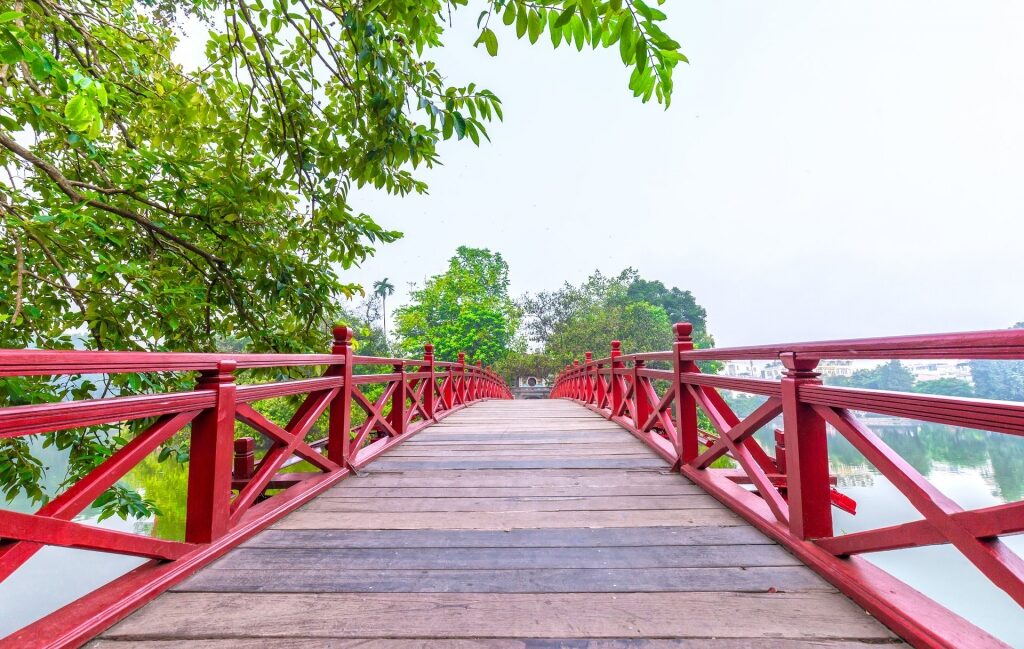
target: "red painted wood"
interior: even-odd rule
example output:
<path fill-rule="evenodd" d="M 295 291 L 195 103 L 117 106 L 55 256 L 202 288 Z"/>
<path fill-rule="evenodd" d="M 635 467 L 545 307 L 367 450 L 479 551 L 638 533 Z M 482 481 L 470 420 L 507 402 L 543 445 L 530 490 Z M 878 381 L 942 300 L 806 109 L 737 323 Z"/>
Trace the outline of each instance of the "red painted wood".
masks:
<path fill-rule="evenodd" d="M 434 363 L 433 345 L 428 343 L 424 347 L 424 360 L 428 375 L 426 378 L 426 387 L 423 393 L 423 398 L 424 418 L 429 419 L 434 419 L 436 407 L 435 405 L 436 379 Z"/>
<path fill-rule="evenodd" d="M 351 467 L 362 466 L 429 425 L 481 398 L 511 398 L 511 393 L 499 376 L 477 364 L 444 363 L 439 386 L 430 348 L 422 361 L 354 356 L 351 329 L 337 327 L 331 355 L 244 355 L 0 350 L 0 376 L 158 371 L 201 371 L 201 376 L 194 392 L 96 399 L 0 409 L 0 437 L 12 437 L 156 417 L 156 422 L 33 515 L 0 511 L 0 582 L 42 547 L 52 545 L 159 558 L 5 639 L 0 644 L 75 647 L 124 616 L 189 573 L 349 474 Z M 131 469 L 191 422 L 186 542 L 167 541 L 70 522 Z M 236 386 L 233 373 L 242 368 L 299 366 L 325 366 L 325 374 L 315 378 Z M 308 395 L 285 427 L 276 425 L 248 404 L 265 399 L 300 394 Z M 233 440 L 236 419 L 271 441 L 271 448 L 256 464 L 252 439 Z M 327 438 L 310 444 L 305 438 L 329 408 Z M 280 473 L 290 458 L 305 459 L 321 472 Z M 393 365 L 396 373 L 359 375 L 353 371 L 357 365 Z M 376 383 L 386 386 L 381 398 L 371 404 L 357 387 Z M 355 431 L 351 430 L 352 403 L 367 412 L 366 421 Z M 372 432 L 385 433 L 385 437 L 364 447 Z M 268 488 L 284 490 L 267 498 Z"/>
<path fill-rule="evenodd" d="M 588 359 L 582 367 L 569 367 L 556 378 L 550 397 L 575 399 L 627 429 L 677 469 L 785 546 L 917 647 L 985 647 L 1005 645 L 874 566 L 847 555 L 938 544 L 951 544 L 1018 603 L 1024 606 L 1024 561 L 997 537 L 1024 532 L 1024 501 L 966 512 L 940 492 L 848 411 L 858 410 L 1018 435 L 1024 434 L 1024 404 L 1019 403 L 821 386 L 814 369 L 820 359 L 889 358 L 1024 359 L 1024 331 L 1016 330 L 699 350 L 692 350 L 689 325 L 680 322 L 675 328 L 677 338 L 672 351 L 623 355 L 616 344 L 609 359 Z M 831 505 L 855 513 L 857 504 L 836 490 L 828 471 L 826 421 L 848 439 L 923 514 L 925 520 L 832 537 Z M 701 375 L 695 360 L 769 359 L 782 361 L 788 374 L 780 381 Z M 721 388 L 767 396 L 769 401 L 741 422 L 718 392 Z M 781 409 L 786 430 L 777 430 L 774 459 L 750 437 L 753 431 L 771 421 Z M 739 462 L 740 469 L 709 469 L 712 462 L 725 454 Z M 698 430 L 695 409 L 703 409 L 714 431 Z M 672 372 L 646 368 L 648 362 L 671 360 Z M 653 392 L 653 381 L 667 379 L 672 387 L 662 395 Z M 667 425 L 660 413 L 669 408 L 674 409 L 675 425 Z M 586 380 L 594 376 L 594 398 L 587 393 Z M 743 483 L 755 485 L 754 493 L 737 485 Z"/>
<path fill-rule="evenodd" d="M 8 540 L 28 541 L 39 544 L 59 546 L 170 560 L 179 558 L 195 548 L 193 544 L 169 541 L 109 530 L 55 518 L 0 510 L 0 527 L 3 531 L 3 537 Z"/>
<path fill-rule="evenodd" d="M 805 360 L 788 351 L 780 356 L 788 374 L 782 379 L 782 393 L 784 428 L 787 432 L 786 457 L 789 501 L 794 504 L 791 508 L 790 526 L 793 534 L 802 540 L 832 536 L 832 528 L 827 437 L 824 419 L 810 407 L 799 400 L 797 393 L 802 385 L 816 385 L 821 381 L 814 370 L 817 365 L 817 359 Z"/>
<path fill-rule="evenodd" d="M 229 519 L 231 486 L 229 468 L 232 460 L 235 408 L 234 361 L 229 360 L 219 363 L 216 370 L 203 373 L 197 387 L 215 394 L 214 406 L 200 413 L 192 423 L 188 477 L 188 489 L 185 539 L 192 543 L 209 543 L 223 535 L 229 527 Z"/>
<path fill-rule="evenodd" d="M 210 353 L 87 351 L 69 350 L 0 350 L 3 360 L 0 364 L 0 376 L 76 375 L 81 374 L 104 374 L 167 371 L 214 371 L 222 361 L 233 361 L 237 369 L 330 365 L 344 362 L 334 356 L 326 354 L 232 354 Z"/>
<path fill-rule="evenodd" d="M 37 511 L 36 515 L 70 520 L 86 508 L 148 455 L 195 418 L 200 412 L 196 410 L 164 416 L 102 463 L 89 474 L 52 499 Z M 41 548 L 41 544 L 26 542 L 18 542 L 0 547 L 0 583 L 4 580 Z M 0 538 L 5 535 L 0 530 Z"/>

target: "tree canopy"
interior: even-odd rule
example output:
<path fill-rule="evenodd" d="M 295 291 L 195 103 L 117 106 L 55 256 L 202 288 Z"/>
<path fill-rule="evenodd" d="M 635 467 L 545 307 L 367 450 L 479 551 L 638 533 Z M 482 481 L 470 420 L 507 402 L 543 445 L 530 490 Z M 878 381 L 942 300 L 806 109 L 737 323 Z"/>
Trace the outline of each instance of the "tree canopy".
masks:
<path fill-rule="evenodd" d="M 480 143 L 489 121 L 503 117 L 499 98 L 476 83 L 452 86 L 428 54 L 440 45 L 453 10 L 468 8 L 468 0 L 373 0 L 333 3 L 322 0 L 20 0 L 0 16 L 0 163 L 5 168 L 0 203 L 0 286 L 0 320 L 3 346 L 68 346 L 67 331 L 82 330 L 87 347 L 208 350 L 225 335 L 249 339 L 253 350 L 320 350 L 337 302 L 362 290 L 338 273 L 400 236 L 350 204 L 349 190 L 364 184 L 397 194 L 426 191 L 414 170 L 438 162 L 438 143 L 448 138 Z M 546 31 L 554 42 L 593 47 L 618 45 L 638 97 L 669 103 L 679 45 L 660 29 L 665 14 L 639 0 L 534 2 L 495 0 L 482 3 L 477 44 L 496 55 L 499 30 L 535 42 Z M 176 48 L 196 44 L 195 35 L 183 42 L 182 23 L 206 29 L 205 66 L 188 70 L 175 61 Z"/>
<path fill-rule="evenodd" d="M 480 144 L 489 122 L 503 117 L 500 99 L 476 82 L 452 83 L 431 59 L 456 10 L 467 9 L 469 0 L 180 0 L 14 0 L 0 7 L 0 322 L 0 347 L 22 347 L 212 351 L 226 340 L 242 342 L 249 351 L 324 351 L 329 324 L 345 317 L 341 304 L 364 289 L 345 279 L 344 271 L 402 235 L 359 210 L 350 199 L 351 189 L 365 186 L 400 195 L 427 191 L 416 171 L 439 163 L 438 144 L 447 139 Z M 542 4 L 520 0 L 482 1 L 476 44 L 496 56 L 499 30 L 535 43 L 545 31 L 555 45 L 618 47 L 635 96 L 669 105 L 674 66 L 685 59 L 660 26 L 666 15 L 641 0 L 563 0 Z M 91 395 L 99 390 L 86 379 L 66 381 L 0 379 L 0 406 Z M 97 464 L 125 439 L 98 431 L 79 431 L 46 438 L 72 452 L 68 481 Z M 0 441 L 0 488 L 32 488 L 43 470 L 22 439 Z M 465 310 L 452 340 L 466 341 L 472 332 L 508 326 L 505 312 Z M 122 394 L 189 383 L 190 376 L 118 375 L 112 389 Z M 197 47 L 196 29 L 206 32 L 200 66 L 185 68 L 179 61 L 180 48 Z M 487 340 L 466 345 L 488 358 Z M 123 514 L 139 504 L 109 499 Z"/>
<path fill-rule="evenodd" d="M 490 365 L 505 357 L 512 347 L 520 319 L 519 311 L 509 296 L 509 268 L 501 254 L 490 250 L 460 246 L 450 261 L 446 271 L 427 280 L 423 287 L 413 290 L 409 304 L 395 310 L 396 332 L 403 352 L 410 355 L 420 355 L 426 342 L 433 343 L 437 360 L 455 361 L 459 352 L 465 352 L 469 361 Z"/>
<path fill-rule="evenodd" d="M 915 376 L 898 360 L 892 360 L 875 368 L 855 371 L 850 377 L 838 376 L 831 378 L 828 382 L 833 385 L 847 387 L 910 392 L 915 383 Z"/>
<path fill-rule="evenodd" d="M 1002 400 L 1024 401 L 1024 361 L 986 360 L 972 360 L 970 365 L 976 393 L 978 397 Z M 1017 329 L 1024 329 L 1024 322 L 1019 322 L 1010 328 Z"/>
<path fill-rule="evenodd" d="M 612 278 L 596 272 L 578 286 L 567 283 L 559 290 L 525 296 L 522 302 L 525 318 L 525 334 L 560 366 L 582 358 L 584 351 L 592 351 L 597 358 L 608 356 L 610 340 L 618 338 L 625 353 L 668 350 L 674 340 L 671 325 L 678 321 L 687 321 L 693 325 L 695 342 L 700 346 L 713 346 L 713 340 L 706 330 L 706 311 L 696 302 L 691 293 L 674 287 L 668 290 L 662 282 L 643 280 L 635 269 L 629 268 Z"/>

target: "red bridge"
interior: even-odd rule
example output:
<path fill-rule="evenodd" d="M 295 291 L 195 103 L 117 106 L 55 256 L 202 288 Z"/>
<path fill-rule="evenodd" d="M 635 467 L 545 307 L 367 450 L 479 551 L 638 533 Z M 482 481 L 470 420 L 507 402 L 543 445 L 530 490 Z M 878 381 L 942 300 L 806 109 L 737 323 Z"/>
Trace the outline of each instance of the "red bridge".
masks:
<path fill-rule="evenodd" d="M 161 372 L 199 372 L 194 391 L 93 399 L 0 409 L 0 439 L 141 420 L 152 424 L 34 515 L 0 510 L 0 581 L 47 545 L 139 556 L 150 562 L 0 641 L 10 647 L 207 647 L 324 646 L 417 647 L 434 643 L 458 647 L 854 647 L 905 642 L 917 647 L 1000 647 L 1001 642 L 860 557 L 870 552 L 949 543 L 1018 604 L 1024 606 L 1024 563 L 998 537 L 1024 531 L 1024 502 L 966 511 L 932 485 L 851 413 L 862 412 L 1024 435 L 1024 404 L 823 386 L 815 369 L 823 359 L 1023 359 L 1024 330 L 694 350 L 689 325 L 679 324 L 671 351 L 624 355 L 615 341 L 609 357 L 567 366 L 546 401 L 513 401 L 502 379 L 479 365 L 435 361 L 429 345 L 422 360 L 371 358 L 353 354 L 350 330 L 337 328 L 332 353 L 321 356 L 0 350 L 0 377 Z M 161 445 L 185 430 L 191 439 L 185 539 L 169 541 L 78 523 L 75 517 Z M 920 512 L 921 520 L 864 532 L 836 534 L 831 509 L 857 506 L 835 488 L 828 464 L 829 427 L 852 444 Z M 703 374 L 698 362 L 737 359 L 780 359 L 788 372 L 779 382 Z M 286 426 L 275 424 L 250 404 L 288 395 L 307 395 Z M 764 396 L 764 404 L 742 420 L 727 406 L 720 389 Z M 245 370 L 306 368 L 310 378 L 253 383 Z M 774 449 L 764 450 L 752 434 L 782 415 Z M 235 439 L 236 421 L 266 438 L 257 461 L 252 438 Z M 307 440 L 322 417 L 326 437 Z M 711 468 L 727 455 L 739 468 Z M 297 457 L 313 470 L 290 470 Z"/>

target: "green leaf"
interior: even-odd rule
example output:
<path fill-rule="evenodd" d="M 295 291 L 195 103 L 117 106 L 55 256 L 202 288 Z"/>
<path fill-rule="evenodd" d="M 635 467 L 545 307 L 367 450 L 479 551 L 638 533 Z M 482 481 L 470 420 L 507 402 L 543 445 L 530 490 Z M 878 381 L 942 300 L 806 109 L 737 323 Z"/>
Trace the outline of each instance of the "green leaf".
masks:
<path fill-rule="evenodd" d="M 574 3 L 569 3 L 563 11 L 557 15 L 557 17 L 554 22 L 553 27 L 559 28 L 569 23 L 575 13 L 576 7 Z"/>
<path fill-rule="evenodd" d="M 587 20 L 591 20 L 594 15 L 594 9 L 593 0 L 580 0 L 580 12 L 583 18 Z"/>
<path fill-rule="evenodd" d="M 511 1 L 506 4 L 502 17 L 503 24 L 507 26 L 511 25 L 515 22 L 516 18 L 516 10 L 515 3 Z"/>
<path fill-rule="evenodd" d="M 466 122 L 463 116 L 459 112 L 454 112 L 453 115 L 454 129 L 460 141 L 465 136 L 466 132 Z"/>
<path fill-rule="evenodd" d="M 8 11 L 0 14 L 0 24 L 12 22 L 27 15 L 23 12 L 17 11 Z"/>
<path fill-rule="evenodd" d="M 98 115 L 98 110 L 94 101 L 89 97 L 83 94 L 76 94 L 65 106 L 64 115 L 72 129 L 81 132 L 89 131 Z"/>
<path fill-rule="evenodd" d="M 624 64 L 628 65 L 632 62 L 632 58 L 635 54 L 633 42 L 633 22 L 626 17 L 622 22 L 620 29 L 619 36 L 620 56 Z"/>
<path fill-rule="evenodd" d="M 659 10 L 650 7 L 643 2 L 643 0 L 633 0 L 633 6 L 640 15 L 649 20 L 665 20 L 668 16 Z"/>
<path fill-rule="evenodd" d="M 576 49 L 581 52 L 585 43 L 587 27 L 583 19 L 579 16 L 575 16 L 571 24 L 572 33 L 575 43 Z"/>
<path fill-rule="evenodd" d="M 551 10 L 548 14 L 548 30 L 553 47 L 557 49 L 562 40 L 562 28 L 554 26 L 560 15 Z"/>
<path fill-rule="evenodd" d="M 517 38 L 522 38 L 526 34 L 528 26 L 528 14 L 524 5 L 520 4 L 519 3 L 516 20 L 516 32 Z"/>
<path fill-rule="evenodd" d="M 643 38 L 638 38 L 635 47 L 635 65 L 642 70 L 646 68 L 648 63 L 647 54 L 647 45 Z"/>
<path fill-rule="evenodd" d="M 477 44 L 483 42 L 489 55 L 493 57 L 497 55 L 498 51 L 498 42 L 496 34 L 490 28 L 484 28 L 480 36 L 477 41 Z"/>
<path fill-rule="evenodd" d="M 536 43 L 543 29 L 543 22 L 539 13 L 535 10 L 531 10 L 529 13 L 528 24 L 528 30 L 529 40 L 531 44 Z"/>

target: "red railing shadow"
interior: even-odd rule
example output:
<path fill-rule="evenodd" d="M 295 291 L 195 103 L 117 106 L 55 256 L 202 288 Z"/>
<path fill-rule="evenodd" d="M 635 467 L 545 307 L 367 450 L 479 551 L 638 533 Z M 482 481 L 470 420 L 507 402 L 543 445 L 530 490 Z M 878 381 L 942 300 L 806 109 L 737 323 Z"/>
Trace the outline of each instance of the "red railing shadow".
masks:
<path fill-rule="evenodd" d="M 1024 436 L 1024 403 L 823 386 L 816 368 L 822 359 L 1024 359 L 1024 331 L 1017 330 L 695 350 L 689 323 L 675 324 L 676 341 L 671 351 L 623 355 L 618 340 L 611 343 L 611 356 L 595 361 L 590 353 L 557 376 L 550 397 L 574 399 L 625 428 L 650 446 L 676 469 L 782 544 L 916 647 L 995 647 L 1007 645 L 857 555 L 949 543 L 1018 604 L 1024 608 L 1024 561 L 998 537 L 1024 531 L 1024 501 L 966 511 L 939 490 L 853 415 L 853 410 Z M 857 505 L 836 490 L 829 469 L 827 424 L 831 426 L 907 498 L 924 519 L 878 529 L 842 535 L 834 534 L 831 506 L 852 512 Z M 780 360 L 787 371 L 780 381 L 701 374 L 698 361 Z M 723 389 L 764 396 L 764 403 L 743 419 L 736 415 L 719 392 Z M 752 435 L 781 414 L 784 428 L 775 431 L 774 455 L 765 450 Z M 733 459 L 740 469 L 712 469 L 712 464 L 725 455 Z M 700 428 L 697 414 L 702 411 L 711 429 Z M 651 369 L 656 362 L 672 369 Z"/>
<path fill-rule="evenodd" d="M 52 376 L 158 372 L 199 372 L 194 391 L 81 400 L 0 408 L 0 440 L 91 426 L 107 426 L 148 419 L 156 420 L 74 484 L 32 514 L 0 510 L 0 583 L 47 545 L 139 556 L 153 560 L 115 581 L 1 640 L 1 646 L 78 646 L 236 544 L 307 501 L 429 425 L 479 400 L 513 398 L 505 382 L 487 367 L 466 364 L 462 353 L 457 362 L 435 362 L 432 345 L 426 345 L 423 359 L 378 358 L 353 355 L 351 329 L 337 327 L 331 354 L 191 354 L 187 353 L 0 350 L 0 376 Z M 99 528 L 72 520 L 139 463 L 188 426 L 189 432 L 188 493 L 184 540 L 174 541 Z M 324 368 L 320 377 L 243 385 L 236 384 L 236 372 L 245 368 Z M 252 407 L 253 402 L 294 395 L 306 395 L 287 424 L 278 425 Z M 256 461 L 253 437 L 234 439 L 237 421 L 269 440 L 266 452 Z M 326 437 L 313 443 L 306 440 L 317 421 L 327 416 Z M 314 471 L 285 473 L 281 470 L 296 459 L 310 464 Z M 357 374 L 356 367 L 390 366 L 391 373 Z M 382 385 L 380 395 L 372 400 L 364 394 L 368 385 Z M 361 424 L 352 425 L 353 407 L 366 414 Z"/>

